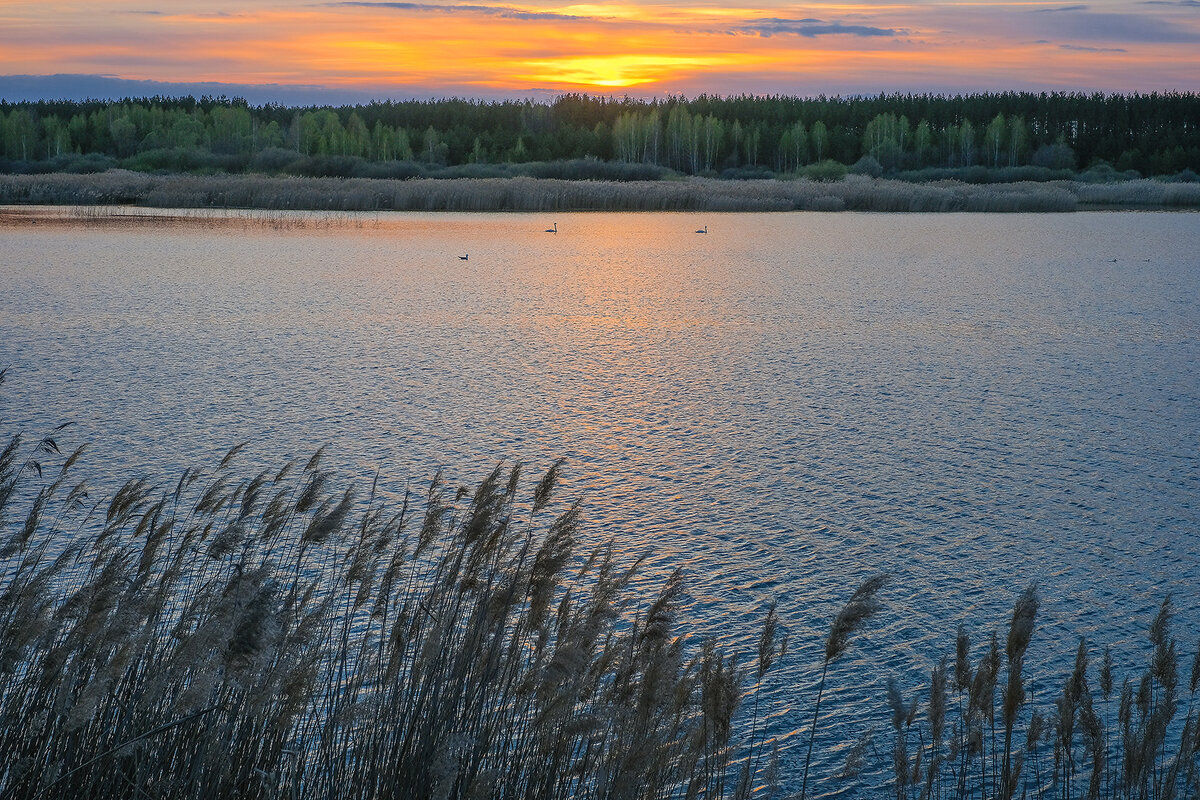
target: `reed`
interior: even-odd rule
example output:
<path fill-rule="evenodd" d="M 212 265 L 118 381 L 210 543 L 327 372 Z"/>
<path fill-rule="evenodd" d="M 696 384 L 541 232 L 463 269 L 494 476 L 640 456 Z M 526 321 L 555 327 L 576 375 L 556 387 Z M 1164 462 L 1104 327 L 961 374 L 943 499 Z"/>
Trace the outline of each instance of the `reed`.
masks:
<path fill-rule="evenodd" d="M 1065 212 L 1088 208 L 1200 208 L 1200 184 L 1142 180 L 1108 184 L 1061 181 L 972 184 L 951 179 L 911 182 L 852 174 L 833 181 L 807 178 L 735 180 L 695 177 L 667 180 L 636 181 L 514 177 L 384 179 L 380 178 L 279 177 L 259 175 L 156 175 L 119 170 L 93 174 L 0 175 L 0 204 L 84 205 L 89 206 L 117 205 L 168 208 L 295 210 L 347 212 L 376 211 L 756 211 L 1041 212 Z"/>
<path fill-rule="evenodd" d="M 454 491 L 437 477 L 424 495 L 387 502 L 377 493 L 335 489 L 319 453 L 307 462 L 239 477 L 237 447 L 209 474 L 191 470 L 165 489 L 134 479 L 100 503 L 69 479 L 78 452 L 64 458 L 53 435 L 30 445 L 14 435 L 0 455 L 0 733 L 0 797 L 345 798 L 766 797 L 777 783 L 778 754 L 764 757 L 761 735 L 736 714 L 750 686 L 738 656 L 709 644 L 695 646 L 675 628 L 683 581 L 677 572 L 647 604 L 631 587 L 638 566 L 618 563 L 611 545 L 579 553 L 580 508 L 554 499 L 562 464 L 556 464 L 527 492 L 520 467 L 494 469 L 473 492 Z M 753 677 L 760 682 L 787 648 L 773 607 L 766 616 Z"/>
<path fill-rule="evenodd" d="M 886 573 L 868 579 L 860 585 L 835 617 L 826 640 L 820 680 L 813 715 L 801 784 L 800 796 L 801 800 L 806 796 L 809 772 L 822 698 L 830 664 L 845 652 L 848 647 L 850 638 L 880 607 L 878 593 L 890 578 Z"/>
<path fill-rule="evenodd" d="M 995 635 L 976 664 L 971 665 L 969 636 L 960 628 L 956 641 L 952 687 L 959 695 L 957 709 L 945 702 L 945 659 L 934 669 L 929 688 L 929 699 L 921 711 L 900 703 L 901 688 L 890 683 L 888 697 L 898 735 L 892 778 L 895 797 L 924 800 L 980 798 L 1043 800 L 1162 800 L 1197 797 L 1197 759 L 1200 754 L 1200 712 L 1194 704 L 1200 685 L 1200 648 L 1192 655 L 1187 699 L 1181 697 L 1180 658 L 1176 641 L 1171 634 L 1172 606 L 1168 596 L 1150 624 L 1148 663 L 1144 672 L 1123 679 L 1117 720 L 1111 720 L 1107 705 L 1115 687 L 1112 648 L 1102 648 L 1098 667 L 1092 661 L 1097 648 L 1081 637 L 1075 649 L 1073 664 L 1050 708 L 1037 707 L 1026 677 L 1026 655 L 1040 602 L 1033 586 L 1017 597 L 1003 651 Z M 911 735 L 923 745 L 911 756 L 904 746 Z M 1042 771 L 1041 759 L 1051 757 L 1054 769 Z M 942 738 L 948 722 L 951 730 L 948 742 Z M 1003 668 L 1005 680 L 1001 687 L 997 678 Z"/>

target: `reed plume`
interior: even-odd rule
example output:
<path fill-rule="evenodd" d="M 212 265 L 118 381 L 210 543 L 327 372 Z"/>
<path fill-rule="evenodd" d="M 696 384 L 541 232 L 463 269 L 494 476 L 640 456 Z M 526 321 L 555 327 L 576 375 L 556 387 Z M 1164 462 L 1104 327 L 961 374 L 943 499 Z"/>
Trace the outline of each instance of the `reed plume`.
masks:
<path fill-rule="evenodd" d="M 65 457 L 44 439 L 26 451 L 14 436 L 0 454 L 0 511 L 12 511 L 15 497 L 27 497 L 27 512 L 0 527 L 7 554 L 0 566 L 0 799 L 94 797 L 380 798 L 744 796 L 779 784 L 780 758 L 773 747 L 765 759 L 757 721 L 737 717 L 749 687 L 742 659 L 711 644 L 694 644 L 676 629 L 684 577 L 677 571 L 640 614 L 634 586 L 638 565 L 618 565 L 611 545 L 578 555 L 582 509 L 556 500 L 564 463 L 556 461 L 525 498 L 521 467 L 494 469 L 472 493 L 449 491 L 439 474 L 429 486 L 423 509 L 387 508 L 373 487 L 364 498 L 350 489 L 335 490 L 319 452 L 298 471 L 290 465 L 241 478 L 234 472 L 242 446 L 233 447 L 210 473 L 191 469 L 164 491 L 144 479 L 129 480 L 109 498 L 82 508 L 63 480 L 79 453 Z M 787 650 L 773 606 L 758 645 L 758 682 Z M 57 476 L 47 469 L 56 456 L 64 465 Z M 75 514 L 77 526 L 51 524 Z"/>
<path fill-rule="evenodd" d="M 890 579 L 889 574 L 879 574 L 865 580 L 856 590 L 835 617 L 826 640 L 822 668 L 814 710 L 802 779 L 800 795 L 801 800 L 806 796 L 809 771 L 820 706 L 830 663 L 844 652 L 853 633 L 881 608 L 877 594 Z"/>

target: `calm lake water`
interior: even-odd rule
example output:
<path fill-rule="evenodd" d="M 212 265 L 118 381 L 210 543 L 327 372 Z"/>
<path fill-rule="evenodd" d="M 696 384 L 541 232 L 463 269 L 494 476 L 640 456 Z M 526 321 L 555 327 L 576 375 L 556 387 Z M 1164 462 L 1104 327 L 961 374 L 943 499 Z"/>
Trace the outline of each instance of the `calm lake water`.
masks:
<path fill-rule="evenodd" d="M 785 770 L 796 771 L 814 698 L 821 650 L 831 617 L 863 577 L 890 571 L 886 611 L 835 665 L 815 772 L 835 773 L 852 738 L 868 726 L 888 727 L 884 686 L 892 674 L 908 689 L 923 685 L 962 622 L 977 639 L 1005 627 L 1016 593 L 1036 581 L 1044 600 L 1028 668 L 1043 708 L 1059 689 L 1079 636 L 1112 645 L 1124 669 L 1144 664 L 1148 621 L 1167 591 L 1179 607 L 1175 630 L 1188 660 L 1200 628 L 1200 464 L 1200 215 L 1189 213 L 1082 213 L 1065 215 L 593 214 L 419 214 L 341 219 L 294 229 L 234 225 L 25 225 L 0 228 L 0 365 L 11 369 L 0 398 L 0 433 L 40 434 L 61 421 L 76 421 L 71 440 L 92 443 L 84 462 L 103 486 L 145 470 L 170 482 L 185 465 L 213 466 L 231 445 L 249 440 L 245 464 L 278 464 L 328 443 L 331 463 L 363 483 L 381 468 L 388 492 L 423 487 L 440 466 L 453 483 L 472 484 L 500 461 L 522 460 L 538 475 L 560 456 L 568 461 L 563 497 L 583 499 L 589 537 L 615 538 L 624 553 L 651 553 L 646 578 L 657 585 L 675 565 L 684 567 L 691 599 L 685 625 L 747 645 L 770 598 L 777 598 L 794 647 L 767 690 L 778 709 L 767 724 L 786 741 Z M 853 794 L 856 786 L 828 781 L 822 792 Z"/>

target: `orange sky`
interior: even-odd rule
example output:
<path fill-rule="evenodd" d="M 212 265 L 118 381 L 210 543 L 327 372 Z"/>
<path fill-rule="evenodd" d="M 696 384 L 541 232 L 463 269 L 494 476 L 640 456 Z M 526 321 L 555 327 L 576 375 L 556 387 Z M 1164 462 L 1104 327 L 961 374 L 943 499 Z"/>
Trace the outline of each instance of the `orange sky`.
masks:
<path fill-rule="evenodd" d="M 577 90 L 604 94 L 721 93 L 845 94 L 862 92 L 1027 89 L 1135 90 L 1200 89 L 1200 0 L 1119 0 L 1074 4 L 1039 2 L 768 2 L 747 0 L 722 6 L 680 2 L 582 4 L 469 2 L 170 2 L 0 2 L 0 75 L 102 75 L 134 80 L 252 84 L 305 84 L 396 96 L 426 93 L 488 96 Z"/>

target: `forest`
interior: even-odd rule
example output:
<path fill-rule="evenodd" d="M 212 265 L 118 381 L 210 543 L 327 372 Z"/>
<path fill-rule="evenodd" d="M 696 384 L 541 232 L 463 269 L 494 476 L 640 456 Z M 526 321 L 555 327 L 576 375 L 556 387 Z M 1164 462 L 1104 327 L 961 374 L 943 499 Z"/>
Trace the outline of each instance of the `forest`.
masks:
<path fill-rule="evenodd" d="M 536 177 L 654 180 L 679 174 L 726 178 L 806 176 L 834 180 L 849 172 L 919 181 L 950 177 L 975 182 L 1052 179 L 1083 174 L 1098 182 L 1154 176 L 1194 182 L 1200 169 L 1200 93 L 1101 94 L 1008 92 L 952 96 L 899 94 L 866 97 L 706 96 L 647 100 L 564 94 L 550 102 L 465 100 L 393 101 L 341 107 L 252 106 L 240 99 L 158 97 L 112 101 L 0 103 L 0 173 L 99 172 L 115 167 L 149 173 L 305 175 L 315 177 L 501 177 L 519 173 Z"/>

